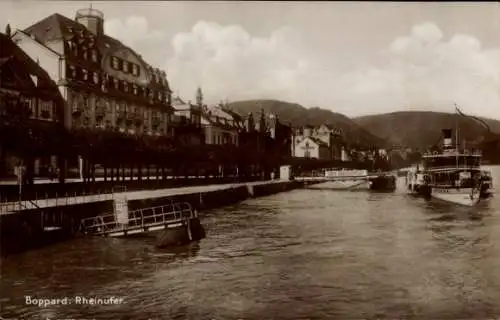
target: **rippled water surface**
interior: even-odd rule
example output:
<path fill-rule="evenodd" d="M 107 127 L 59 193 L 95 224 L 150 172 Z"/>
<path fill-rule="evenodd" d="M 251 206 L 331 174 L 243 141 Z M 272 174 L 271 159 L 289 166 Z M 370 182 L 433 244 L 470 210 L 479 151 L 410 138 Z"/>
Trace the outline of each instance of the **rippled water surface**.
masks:
<path fill-rule="evenodd" d="M 320 188 L 299 190 L 244 202 L 203 213 L 203 221 L 209 236 L 198 244 L 172 250 L 155 249 L 152 238 L 120 239 L 81 239 L 10 257 L 2 261 L 1 314 L 4 318 L 35 319 L 82 318 L 109 319 L 370 319 L 376 318 L 455 319 L 486 319 L 500 316 L 500 193 L 488 206 L 471 209 L 411 198 L 400 192 L 392 194 L 371 194 L 367 192 L 340 192 Z M 122 297 L 125 303 L 118 305 L 59 305 L 41 308 L 24 304 L 26 295 L 54 298 L 75 297 Z M 497 190 L 500 185 L 500 170 L 496 169 Z"/>

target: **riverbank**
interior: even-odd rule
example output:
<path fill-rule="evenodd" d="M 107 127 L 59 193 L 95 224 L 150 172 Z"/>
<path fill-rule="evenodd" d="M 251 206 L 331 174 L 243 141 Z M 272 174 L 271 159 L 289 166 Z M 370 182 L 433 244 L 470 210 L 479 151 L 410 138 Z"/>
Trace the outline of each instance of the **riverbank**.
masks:
<path fill-rule="evenodd" d="M 27 250 L 74 238 L 78 235 L 79 224 L 82 219 L 115 212 L 116 201 L 126 201 L 128 211 L 132 210 L 157 206 L 171 202 L 188 202 L 199 211 L 206 209 L 219 207 L 239 202 L 249 198 L 265 196 L 291 190 L 302 187 L 303 183 L 296 181 L 288 181 L 272 180 L 264 181 L 213 185 L 138 191 L 109 194 L 107 198 L 77 197 L 75 202 L 61 200 L 57 201 L 41 201 L 30 206 L 26 205 L 26 209 L 15 212 L 4 212 L 0 217 L 1 250 L 3 255 L 21 252 Z"/>

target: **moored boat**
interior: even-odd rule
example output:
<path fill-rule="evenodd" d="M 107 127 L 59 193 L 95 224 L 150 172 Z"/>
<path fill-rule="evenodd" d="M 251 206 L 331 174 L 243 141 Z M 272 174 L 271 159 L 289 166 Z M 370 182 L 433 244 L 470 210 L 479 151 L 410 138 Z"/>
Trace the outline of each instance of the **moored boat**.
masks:
<path fill-rule="evenodd" d="M 492 195 L 492 191 L 493 183 L 491 175 L 487 170 L 482 170 L 481 165 L 482 155 L 480 151 L 461 150 L 458 146 L 453 147 L 451 143 L 451 129 L 443 129 L 444 137 L 444 143 L 442 152 L 428 153 L 423 156 L 423 173 L 424 186 L 429 188 L 431 197 L 456 204 L 468 206 L 475 206 L 480 202 L 489 199 Z"/>
<path fill-rule="evenodd" d="M 406 181 L 407 193 L 411 195 L 420 196 L 430 196 L 430 189 L 428 185 L 426 180 L 424 171 L 422 170 L 420 165 L 416 165 L 416 166 L 407 171 L 406 177 Z"/>

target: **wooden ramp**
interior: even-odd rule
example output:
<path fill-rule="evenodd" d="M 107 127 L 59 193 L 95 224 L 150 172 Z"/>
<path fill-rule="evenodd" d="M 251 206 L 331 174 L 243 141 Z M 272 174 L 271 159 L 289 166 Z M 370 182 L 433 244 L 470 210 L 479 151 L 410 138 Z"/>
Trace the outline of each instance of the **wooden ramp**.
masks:
<path fill-rule="evenodd" d="M 127 222 L 119 222 L 115 214 L 102 215 L 81 220 L 81 229 L 85 235 L 90 235 L 116 237 L 125 237 L 129 235 L 135 235 L 163 229 L 179 227 L 187 224 L 188 221 L 196 217 L 196 213 L 188 202 L 182 203 L 174 203 L 166 205 L 135 210 L 129 212 L 129 218 Z"/>

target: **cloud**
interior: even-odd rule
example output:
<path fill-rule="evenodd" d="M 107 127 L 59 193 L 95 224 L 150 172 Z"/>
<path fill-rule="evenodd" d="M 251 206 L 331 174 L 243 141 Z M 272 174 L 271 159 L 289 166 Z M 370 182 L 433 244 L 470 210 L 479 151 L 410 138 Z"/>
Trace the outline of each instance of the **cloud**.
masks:
<path fill-rule="evenodd" d="M 315 48 L 305 46 L 301 34 L 292 28 L 282 27 L 263 37 L 254 37 L 239 25 L 222 26 L 214 22 L 200 21 L 188 32 L 178 34 L 172 39 L 173 53 L 166 61 L 167 71 L 172 87 L 187 99 L 194 99 L 196 87 L 201 85 L 207 102 L 213 102 L 227 98 L 231 100 L 265 98 L 273 98 L 295 102 L 310 106 L 314 105 L 355 116 L 365 114 L 410 109 L 452 111 L 454 101 L 466 112 L 500 118 L 500 48 L 485 49 L 474 36 L 463 34 L 453 34 L 448 40 L 438 26 L 428 21 L 414 26 L 408 34 L 397 38 L 381 51 L 384 58 L 380 64 L 340 74 L 329 68 L 329 60 L 313 55 Z"/>
<path fill-rule="evenodd" d="M 116 19 L 110 19 L 105 21 L 104 28 L 106 34 L 121 41 L 126 45 L 138 51 L 142 56 L 143 54 L 148 63 L 158 66 L 162 60 L 157 54 L 158 46 L 163 50 L 162 46 L 166 41 L 166 34 L 159 30 L 154 30 L 150 28 L 148 20 L 142 16 L 131 16 L 124 20 Z"/>
<path fill-rule="evenodd" d="M 455 34 L 447 41 L 443 41 L 443 34 L 436 25 L 429 23 L 424 23 L 413 28 L 409 36 L 397 38 L 390 46 L 386 52 L 387 56 L 386 64 L 373 70 L 361 72 L 355 80 L 351 82 L 355 91 L 364 88 L 365 95 L 379 98 L 372 100 L 382 108 L 382 104 L 392 108 L 400 107 L 423 109 L 438 109 L 452 111 L 453 102 L 459 103 L 465 111 L 478 114 L 500 118 L 500 48 L 483 49 L 480 42 L 473 36 L 462 34 Z M 367 92 L 369 87 L 371 91 Z"/>
<path fill-rule="evenodd" d="M 301 51 L 297 45 L 297 34 L 290 27 L 284 27 L 274 31 L 267 37 L 253 37 L 239 25 L 222 26 L 212 22 L 201 21 L 194 25 L 190 32 L 177 34 L 172 41 L 174 55 L 167 60 L 167 69 L 172 86 L 180 91 L 184 95 L 192 97 L 198 85 L 202 86 L 205 97 L 209 100 L 216 101 L 227 98 L 232 99 L 261 98 L 261 97 L 288 98 L 291 90 L 296 86 L 301 74 L 308 69 L 308 60 L 304 58 Z"/>

